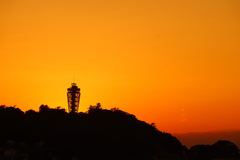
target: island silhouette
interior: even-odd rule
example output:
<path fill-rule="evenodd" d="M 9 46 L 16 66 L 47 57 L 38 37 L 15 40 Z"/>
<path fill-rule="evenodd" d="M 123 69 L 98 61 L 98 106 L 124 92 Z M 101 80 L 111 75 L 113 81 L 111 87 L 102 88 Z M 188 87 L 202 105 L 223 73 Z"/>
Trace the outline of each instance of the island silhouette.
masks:
<path fill-rule="evenodd" d="M 87 112 L 72 113 L 67 113 L 64 109 L 59 107 L 55 108 L 51 108 L 46 105 L 40 105 L 39 111 L 29 110 L 25 112 L 13 106 L 8 107 L 4 105 L 0 106 L 0 160 L 218 160 L 222 159 L 235 160 L 240 160 L 239 148 L 232 142 L 225 140 L 220 140 L 211 145 L 206 145 L 196 144 L 189 149 L 185 146 L 175 137 L 168 133 L 162 132 L 157 129 L 154 123 L 150 124 L 139 120 L 132 114 L 128 113 L 117 108 L 107 109 L 103 109 L 99 102 L 95 105 L 90 105 Z"/>

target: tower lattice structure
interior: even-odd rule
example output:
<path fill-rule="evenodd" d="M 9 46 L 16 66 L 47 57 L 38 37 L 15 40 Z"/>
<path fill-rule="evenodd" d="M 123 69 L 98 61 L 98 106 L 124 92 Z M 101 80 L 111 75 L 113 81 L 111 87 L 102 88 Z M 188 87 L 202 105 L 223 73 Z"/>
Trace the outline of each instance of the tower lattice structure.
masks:
<path fill-rule="evenodd" d="M 67 88 L 67 92 L 68 106 L 69 113 L 77 113 L 79 108 L 80 98 L 81 93 L 80 92 L 80 87 L 79 89 L 76 83 L 72 83 L 72 86 L 69 88 Z"/>

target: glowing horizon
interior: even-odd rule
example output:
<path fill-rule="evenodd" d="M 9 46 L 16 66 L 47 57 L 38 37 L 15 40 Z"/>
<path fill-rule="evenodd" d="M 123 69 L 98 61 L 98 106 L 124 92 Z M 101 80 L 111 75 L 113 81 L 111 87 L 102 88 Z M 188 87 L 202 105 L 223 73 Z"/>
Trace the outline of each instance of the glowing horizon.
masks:
<path fill-rule="evenodd" d="M 31 109 L 37 110 L 42 103 L 54 108 L 60 106 L 67 110 L 67 100 L 66 93 L 75 76 L 75 82 L 81 90 L 80 111 L 86 111 L 89 106 L 100 102 L 103 108 L 109 109 L 115 107 L 135 115 L 138 119 L 151 123 L 155 123 L 159 130 L 166 132 L 175 133 L 229 129 L 240 129 L 238 125 L 240 108 L 240 46 L 240 1 L 236 0 L 226 1 L 222 0 L 182 1 L 173 0 L 163 1 L 152 0 L 148 1 L 144 0 L 137 1 L 129 0 L 115 1 L 105 0 L 101 1 L 95 0 L 88 1 L 66 0 L 59 1 L 53 0 L 27 0 L 19 1 L 12 0 L 0 2 L 1 6 L 0 16 L 2 24 L 0 28 L 0 54 L 1 58 L 0 73 L 1 105 L 11 106 L 15 105 L 24 111 Z"/>

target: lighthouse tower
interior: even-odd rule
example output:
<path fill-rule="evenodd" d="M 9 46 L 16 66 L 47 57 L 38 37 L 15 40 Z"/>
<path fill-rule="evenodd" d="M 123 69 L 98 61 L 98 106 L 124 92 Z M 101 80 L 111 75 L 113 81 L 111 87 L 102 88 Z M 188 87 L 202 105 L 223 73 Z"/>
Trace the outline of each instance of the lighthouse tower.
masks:
<path fill-rule="evenodd" d="M 67 93 L 68 105 L 69 113 L 77 113 L 79 108 L 80 96 L 81 95 L 80 90 L 76 84 L 77 83 L 73 83 L 70 85 L 73 85 L 69 88 L 67 88 Z"/>

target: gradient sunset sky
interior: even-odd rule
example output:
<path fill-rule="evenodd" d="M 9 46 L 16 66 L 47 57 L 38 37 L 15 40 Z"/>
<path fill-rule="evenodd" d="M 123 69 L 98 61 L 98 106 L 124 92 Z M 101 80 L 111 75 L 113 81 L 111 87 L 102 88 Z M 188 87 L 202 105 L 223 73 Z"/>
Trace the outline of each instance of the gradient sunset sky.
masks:
<path fill-rule="evenodd" d="M 154 122 L 160 131 L 175 133 L 230 129 L 240 129 L 240 15 L 240 0 L 235 0 L 0 0 L 0 7 L 0 104 L 10 106 L 15 105 L 24 111 L 31 109 L 37 110 L 42 103 L 54 108 L 60 106 L 67 109 L 66 91 L 74 80 L 81 89 L 80 111 L 85 112 L 89 106 L 100 102 L 105 109 L 116 107 L 135 115 L 139 119 L 150 123 Z"/>

